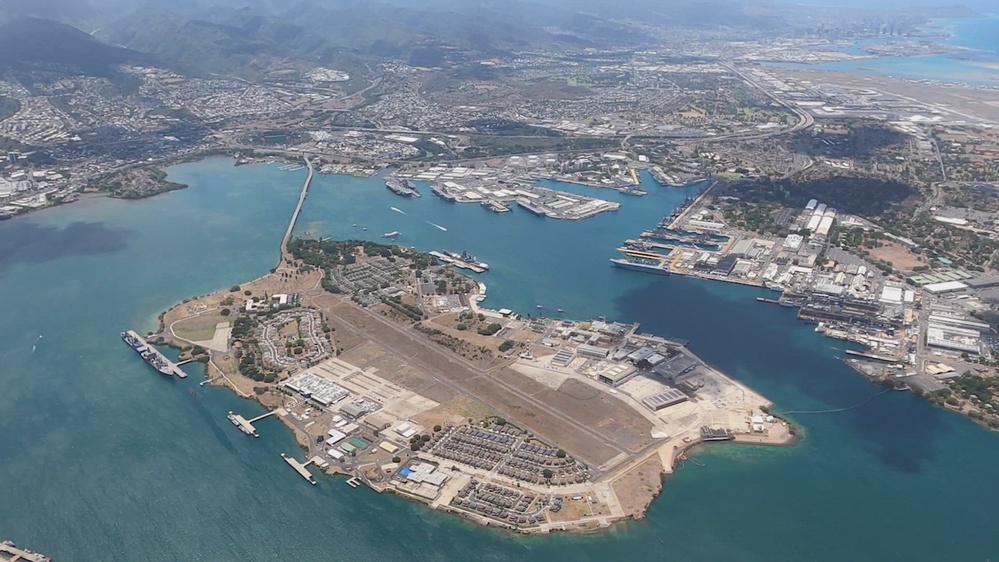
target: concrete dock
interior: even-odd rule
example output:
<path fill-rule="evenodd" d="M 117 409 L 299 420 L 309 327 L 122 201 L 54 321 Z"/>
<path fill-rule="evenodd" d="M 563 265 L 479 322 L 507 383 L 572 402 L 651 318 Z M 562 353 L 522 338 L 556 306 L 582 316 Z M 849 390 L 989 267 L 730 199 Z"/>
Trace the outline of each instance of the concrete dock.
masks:
<path fill-rule="evenodd" d="M 27 550 L 18 548 L 13 542 L 3 540 L 0 544 L 0 559 L 12 562 L 52 562 L 51 558 L 47 556 Z"/>
<path fill-rule="evenodd" d="M 154 347 L 149 344 L 145 339 L 133 330 L 128 330 L 127 333 L 141 343 L 151 352 L 159 357 L 168 366 L 175 376 L 179 378 L 187 378 L 187 375 L 177 364 L 170 360 Z"/>
<path fill-rule="evenodd" d="M 229 418 L 231 422 L 245 434 L 255 437 L 259 437 L 259 435 L 252 423 L 240 415 L 229 411 Z"/>
<path fill-rule="evenodd" d="M 285 461 L 288 464 L 298 472 L 300 476 L 309 481 L 311 485 L 316 485 L 317 483 L 312 474 L 307 470 L 307 466 L 313 462 L 311 460 L 304 463 L 299 462 L 294 458 L 281 452 L 281 456 Z"/>
<path fill-rule="evenodd" d="M 254 423 L 270 416 L 278 414 L 285 415 L 285 412 L 283 408 L 279 408 L 248 420 L 239 414 L 233 412 L 229 412 L 228 416 L 231 422 L 240 429 L 243 433 L 255 437 L 259 437 L 259 435 L 253 424 Z"/>

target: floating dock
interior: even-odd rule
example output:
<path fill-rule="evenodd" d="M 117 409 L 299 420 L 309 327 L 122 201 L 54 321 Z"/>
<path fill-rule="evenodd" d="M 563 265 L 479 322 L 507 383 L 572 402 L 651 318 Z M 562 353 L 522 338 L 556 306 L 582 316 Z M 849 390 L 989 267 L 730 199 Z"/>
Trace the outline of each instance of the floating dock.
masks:
<path fill-rule="evenodd" d="M 170 360 L 154 347 L 149 344 L 146 340 L 133 330 L 129 330 L 126 332 L 130 337 L 134 338 L 147 348 L 147 350 L 157 356 L 167 365 L 174 375 L 180 378 L 187 378 L 187 373 L 182 370 L 177 364 Z"/>
<path fill-rule="evenodd" d="M 313 485 L 318 484 L 311 473 L 307 470 L 307 466 L 313 462 L 311 460 L 304 463 L 299 462 L 294 458 L 283 453 L 281 453 L 281 457 L 301 476 Z"/>

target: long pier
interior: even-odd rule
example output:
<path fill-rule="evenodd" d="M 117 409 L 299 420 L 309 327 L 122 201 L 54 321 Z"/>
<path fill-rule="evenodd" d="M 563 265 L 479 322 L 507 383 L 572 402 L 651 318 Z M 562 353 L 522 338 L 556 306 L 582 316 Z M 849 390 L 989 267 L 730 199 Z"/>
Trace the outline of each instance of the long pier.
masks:
<path fill-rule="evenodd" d="M 675 229 L 678 224 L 685 220 L 688 214 L 690 214 L 692 209 L 696 208 L 705 200 L 708 195 L 719 182 L 718 181 L 714 181 L 705 189 L 672 221 L 664 228 L 671 229 Z"/>
<path fill-rule="evenodd" d="M 281 243 L 280 255 L 282 263 L 287 253 L 287 247 L 291 240 L 295 227 L 309 190 L 314 174 L 314 168 L 308 156 L 303 156 L 309 171 L 305 181 L 298 201 L 289 223 L 288 227 Z"/>
<path fill-rule="evenodd" d="M 133 330 L 128 330 L 126 333 L 137 340 L 151 352 L 156 355 L 169 367 L 173 374 L 179 378 L 187 378 L 187 373 L 182 370 L 177 364 L 170 360 L 154 347 L 149 344 L 145 339 Z"/>
<path fill-rule="evenodd" d="M 0 559 L 5 560 L 9 560 L 12 562 L 52 562 L 51 557 L 25 549 L 18 548 L 13 542 L 5 540 L 0 543 Z"/>
<path fill-rule="evenodd" d="M 289 456 L 284 453 L 281 453 L 281 457 L 301 476 L 313 485 L 317 485 L 317 482 L 311 473 L 307 470 L 307 466 L 313 462 L 312 460 L 307 461 L 304 463 L 298 461 L 293 457 Z"/>
<path fill-rule="evenodd" d="M 279 408 L 250 419 L 247 419 L 241 415 L 233 412 L 229 412 L 229 419 L 235 425 L 244 433 L 256 437 L 260 436 L 252 423 L 262 420 L 266 418 L 283 412 L 283 409 Z"/>

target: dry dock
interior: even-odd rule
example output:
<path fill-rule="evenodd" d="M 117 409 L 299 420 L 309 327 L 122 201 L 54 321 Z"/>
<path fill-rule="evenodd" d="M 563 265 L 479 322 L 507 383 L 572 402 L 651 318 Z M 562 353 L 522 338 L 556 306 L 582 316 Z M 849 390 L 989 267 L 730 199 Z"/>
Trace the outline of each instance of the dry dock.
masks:
<path fill-rule="evenodd" d="M 151 352 L 156 355 L 167 365 L 168 365 L 173 374 L 179 378 L 187 378 L 187 375 L 177 364 L 170 360 L 154 347 L 149 344 L 146 340 L 133 330 L 128 330 L 127 334 L 137 340 Z"/>

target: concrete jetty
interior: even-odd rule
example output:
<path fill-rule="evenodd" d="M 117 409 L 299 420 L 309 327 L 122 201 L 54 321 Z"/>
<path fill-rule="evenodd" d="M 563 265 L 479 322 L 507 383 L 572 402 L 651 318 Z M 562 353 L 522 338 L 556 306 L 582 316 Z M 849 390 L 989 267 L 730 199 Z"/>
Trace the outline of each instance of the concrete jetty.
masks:
<path fill-rule="evenodd" d="M 245 434 L 255 437 L 259 437 L 259 435 L 253 424 L 256 422 L 271 416 L 284 412 L 284 410 L 280 408 L 250 419 L 247 419 L 241 415 L 230 411 L 227 416 L 230 421 Z"/>
<path fill-rule="evenodd" d="M 251 421 L 246 419 L 241 415 L 230 412 L 228 414 L 228 419 L 241 431 L 245 434 L 257 438 L 259 435 Z"/>
<path fill-rule="evenodd" d="M 311 473 L 307 470 L 307 466 L 313 462 L 312 460 L 302 463 L 298 461 L 294 458 L 283 453 L 281 453 L 281 457 L 301 476 L 313 485 L 318 484 Z"/>
<path fill-rule="evenodd" d="M 51 558 L 45 555 L 33 552 L 29 550 L 18 548 L 12 541 L 2 541 L 0 544 L 0 559 L 12 562 L 52 562 Z"/>
<path fill-rule="evenodd" d="M 170 360 L 158 350 L 152 346 L 141 336 L 133 330 L 128 330 L 127 334 L 138 341 L 167 365 L 174 375 L 180 378 L 187 378 L 187 375 L 177 364 Z"/>

